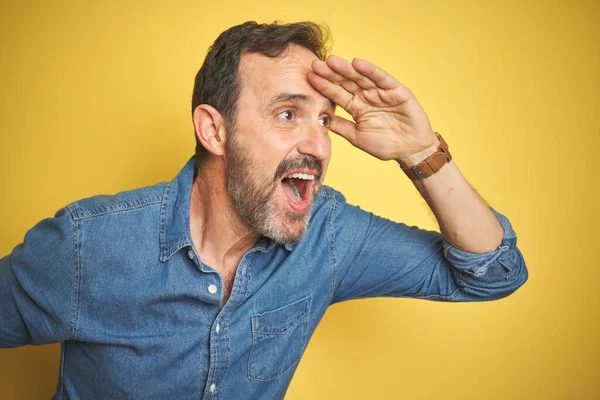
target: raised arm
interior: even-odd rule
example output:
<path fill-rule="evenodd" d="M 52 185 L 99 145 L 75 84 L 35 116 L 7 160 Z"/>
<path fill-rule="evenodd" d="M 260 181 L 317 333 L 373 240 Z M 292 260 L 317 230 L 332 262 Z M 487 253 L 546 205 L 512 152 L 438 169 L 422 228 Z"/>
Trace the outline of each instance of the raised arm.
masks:
<path fill-rule="evenodd" d="M 353 117 L 353 122 L 336 115 L 329 124 L 330 130 L 344 137 L 354 146 L 382 160 L 396 160 L 404 169 L 418 164 L 436 151 L 439 141 L 432 128 L 425 112 L 409 89 L 381 69 L 365 60 L 355 59 L 350 63 L 336 56 L 330 56 L 326 62 L 317 60 L 313 64 L 313 72 L 309 74 L 309 80 L 316 89 L 339 105 Z M 494 250 L 499 246 L 503 236 L 503 229 L 490 209 L 472 188 L 454 163 L 450 161 L 435 174 L 425 179 L 413 182 L 436 216 L 443 237 L 455 247 L 472 253 L 484 253 Z"/>

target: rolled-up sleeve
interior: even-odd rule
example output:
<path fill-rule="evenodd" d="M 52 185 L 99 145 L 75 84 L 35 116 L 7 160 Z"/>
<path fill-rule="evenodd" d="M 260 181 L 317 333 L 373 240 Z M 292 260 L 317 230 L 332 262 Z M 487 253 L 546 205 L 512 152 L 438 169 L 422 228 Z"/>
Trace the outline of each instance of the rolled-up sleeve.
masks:
<path fill-rule="evenodd" d="M 517 247 L 516 234 L 510 222 L 506 217 L 495 210 L 491 209 L 501 225 L 504 231 L 502 242 L 495 251 L 487 253 L 470 253 L 454 247 L 444 239 L 444 254 L 452 268 L 457 287 L 461 289 L 462 293 L 466 300 L 490 300 L 502 298 L 512 293 L 527 281 L 528 273 L 522 254 Z"/>
<path fill-rule="evenodd" d="M 0 347 L 14 347 L 29 344 L 41 344 L 64 341 L 71 337 L 75 327 L 75 318 L 77 311 L 76 294 L 76 282 L 79 278 L 76 259 L 76 227 L 67 209 L 62 209 L 52 218 L 45 219 L 28 231 L 23 242 L 16 247 L 13 252 L 0 260 Z"/>
<path fill-rule="evenodd" d="M 425 230 L 382 218 L 345 203 L 343 196 L 339 195 L 337 199 L 336 213 L 332 219 L 332 243 L 334 266 L 334 282 L 332 292 L 332 303 L 358 298 L 386 296 L 418 298 L 441 301 L 478 301 L 495 300 L 508 296 L 526 282 L 528 274 L 523 257 L 517 246 L 516 234 L 507 218 L 496 211 L 492 210 L 504 230 L 502 242 L 494 251 L 487 253 L 470 253 L 454 247 L 437 232 Z"/>

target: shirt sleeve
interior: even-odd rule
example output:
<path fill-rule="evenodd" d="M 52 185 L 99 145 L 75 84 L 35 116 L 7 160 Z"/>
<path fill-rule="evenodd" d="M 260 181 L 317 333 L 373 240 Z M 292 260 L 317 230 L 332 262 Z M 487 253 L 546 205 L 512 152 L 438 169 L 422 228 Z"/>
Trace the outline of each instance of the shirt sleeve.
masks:
<path fill-rule="evenodd" d="M 523 257 L 517 246 L 516 235 L 508 219 L 496 211 L 491 209 L 504 230 L 502 242 L 494 251 L 486 253 L 470 253 L 454 247 L 442 237 L 440 233 L 398 223 L 377 216 L 345 203 L 342 195 L 338 194 L 335 214 L 332 219 L 334 236 L 334 288 L 331 304 L 351 299 L 384 296 L 417 298 L 442 301 L 480 301 L 500 299 L 512 293 L 527 280 L 528 274 Z"/>
<path fill-rule="evenodd" d="M 23 242 L 16 247 L 13 252 L 0 260 L 0 347 L 14 347 L 29 344 L 43 344 L 63 341 L 69 339 L 74 331 L 75 318 L 77 310 L 75 284 L 77 279 L 76 256 L 76 227 L 68 210 L 63 208 L 53 218 L 45 219 L 28 231 Z"/>

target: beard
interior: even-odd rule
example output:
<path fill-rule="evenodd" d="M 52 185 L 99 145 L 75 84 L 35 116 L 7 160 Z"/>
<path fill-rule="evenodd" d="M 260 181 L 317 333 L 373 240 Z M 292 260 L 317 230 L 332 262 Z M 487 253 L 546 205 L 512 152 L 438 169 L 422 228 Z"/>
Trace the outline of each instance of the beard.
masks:
<path fill-rule="evenodd" d="M 263 181 L 259 178 L 261 167 L 258 160 L 252 160 L 248 157 L 248 153 L 238 146 L 236 138 L 231 139 L 226 149 L 227 157 L 226 176 L 228 193 L 237 212 L 246 223 L 262 235 L 282 244 L 292 244 L 297 243 L 303 238 L 307 231 L 313 202 L 321 187 L 322 163 L 316 159 L 306 156 L 299 156 L 284 159 L 276 170 L 274 177 Z M 291 211 L 285 203 L 278 202 L 277 190 L 283 176 L 290 170 L 304 168 L 317 170 L 308 209 L 302 213 Z"/>

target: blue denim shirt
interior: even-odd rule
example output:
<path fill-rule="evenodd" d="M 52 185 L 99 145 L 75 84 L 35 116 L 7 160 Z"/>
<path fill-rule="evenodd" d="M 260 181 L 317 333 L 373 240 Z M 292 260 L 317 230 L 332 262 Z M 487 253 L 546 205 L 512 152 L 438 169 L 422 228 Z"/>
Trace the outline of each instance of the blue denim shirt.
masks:
<path fill-rule="evenodd" d="M 237 270 L 230 298 L 222 308 L 223 284 L 219 274 L 199 258 L 192 243 L 189 220 L 190 197 L 195 165 L 193 157 L 173 181 L 110 196 L 98 196 L 72 203 L 51 218 L 42 221 L 27 233 L 23 243 L 0 261 L 0 345 L 4 347 L 62 342 L 62 358 L 56 398 L 61 399 L 282 399 L 310 337 L 329 306 L 345 300 L 381 296 L 408 297 L 447 301 L 475 301 L 499 299 L 510 294 L 527 280 L 527 271 L 512 228 L 507 218 L 495 213 L 505 232 L 500 248 L 486 254 L 473 254 L 455 248 L 443 240 L 440 234 L 384 219 L 347 204 L 342 194 L 324 186 L 315 202 L 307 235 L 296 245 L 278 245 L 265 237 L 244 255 Z"/>

